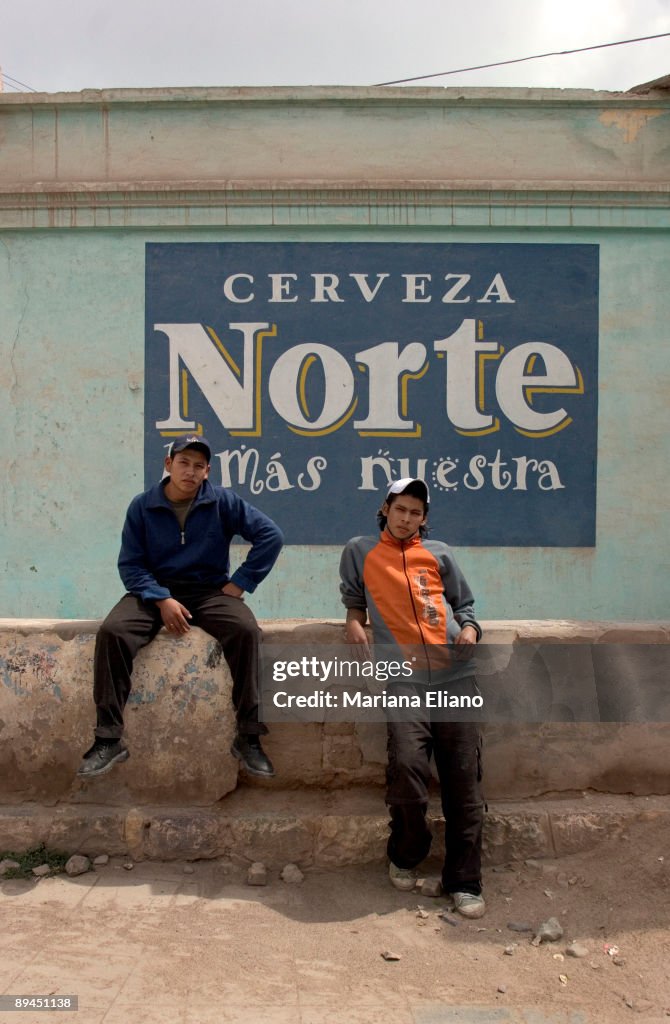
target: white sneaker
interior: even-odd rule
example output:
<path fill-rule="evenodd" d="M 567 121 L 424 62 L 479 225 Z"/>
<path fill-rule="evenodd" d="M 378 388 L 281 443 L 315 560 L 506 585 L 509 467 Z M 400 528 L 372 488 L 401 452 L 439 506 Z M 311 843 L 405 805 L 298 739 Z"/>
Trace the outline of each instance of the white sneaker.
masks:
<path fill-rule="evenodd" d="M 400 891 L 410 892 L 415 888 L 418 877 L 417 870 L 401 868 L 390 862 L 389 865 L 389 878 L 393 886 Z"/>
<path fill-rule="evenodd" d="M 484 915 L 486 908 L 485 902 L 482 896 L 473 894 L 466 892 L 454 892 L 450 894 L 454 909 L 463 916 L 467 918 L 474 919 L 480 918 Z"/>

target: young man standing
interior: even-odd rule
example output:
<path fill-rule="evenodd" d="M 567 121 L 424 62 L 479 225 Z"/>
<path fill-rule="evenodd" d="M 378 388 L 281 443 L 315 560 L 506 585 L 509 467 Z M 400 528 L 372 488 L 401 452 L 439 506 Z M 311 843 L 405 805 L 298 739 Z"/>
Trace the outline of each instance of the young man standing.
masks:
<path fill-rule="evenodd" d="M 447 544 L 423 539 L 430 501 L 424 480 L 406 478 L 392 483 L 378 517 L 382 535 L 352 538 L 343 551 L 340 568 L 342 600 L 347 609 L 346 641 L 369 654 L 365 626 L 369 614 L 374 641 L 415 653 L 418 669 L 412 684 L 394 684 L 394 692 L 421 693 L 421 711 L 389 713 L 387 785 L 386 800 L 391 814 L 388 848 L 390 881 L 398 890 L 412 891 L 417 879 L 416 867 L 428 854 L 432 836 L 426 819 L 431 754 L 435 757 L 445 818 L 446 856 L 442 873 L 442 888 L 462 915 L 478 919 L 485 911 L 481 882 L 481 847 L 484 806 L 480 790 L 481 752 L 477 723 L 447 719 L 444 712 L 426 707 L 426 687 L 463 689 L 475 682 L 469 659 L 482 632 L 474 617 L 474 598 Z"/>
<path fill-rule="evenodd" d="M 98 715 L 94 743 L 84 756 L 77 775 L 84 778 L 99 776 L 130 756 L 123 739 L 123 712 L 130 692 L 133 660 L 138 651 L 155 637 L 162 626 L 174 636 L 184 635 L 195 624 L 219 640 L 233 678 L 233 698 L 237 719 L 237 734 L 231 752 L 251 775 L 266 777 L 274 775 L 274 768 L 262 748 L 259 737 L 268 730 L 258 719 L 258 662 L 260 630 L 253 614 L 243 601 L 245 591 L 251 593 L 272 569 L 283 543 L 282 534 L 274 522 L 229 489 L 212 486 L 208 480 L 212 450 L 205 439 L 196 435 L 175 439 L 165 460 L 166 479 L 133 499 L 127 511 L 117 568 L 127 592 L 106 618 L 97 634 L 94 663 L 94 698 Z M 229 549 L 233 535 L 239 535 L 252 546 L 243 564 L 229 576 Z"/>

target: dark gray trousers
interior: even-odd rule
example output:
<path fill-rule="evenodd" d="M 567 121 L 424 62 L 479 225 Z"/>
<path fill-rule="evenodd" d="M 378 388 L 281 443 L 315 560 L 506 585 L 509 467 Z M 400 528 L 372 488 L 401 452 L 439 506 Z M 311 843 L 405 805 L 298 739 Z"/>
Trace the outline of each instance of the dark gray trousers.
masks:
<path fill-rule="evenodd" d="M 432 837 L 426 818 L 430 777 L 430 757 L 434 756 L 440 784 L 442 808 L 445 819 L 445 839 L 446 853 L 442 873 L 442 885 L 445 892 L 463 891 L 477 894 L 481 893 L 481 854 L 484 806 L 481 790 L 481 739 L 479 726 L 476 722 L 431 721 L 424 712 L 410 720 L 391 720 L 388 724 L 387 802 L 391 817 L 387 852 L 390 860 L 400 868 L 414 868 L 429 854 Z"/>
<path fill-rule="evenodd" d="M 123 733 L 123 714 L 131 689 L 133 661 L 137 652 L 154 638 L 163 625 L 159 609 L 154 602 L 145 602 L 133 595 L 127 593 L 111 611 L 97 633 L 94 660 L 94 698 L 97 716 L 96 735 L 101 738 L 119 738 Z M 260 629 L 254 615 L 242 600 L 222 594 L 219 589 L 190 587 L 182 591 L 172 591 L 172 596 L 186 606 L 192 615 L 190 624 L 198 626 L 219 641 L 233 678 L 233 701 L 240 733 L 265 734 L 268 730 L 258 719 L 258 670 Z"/>

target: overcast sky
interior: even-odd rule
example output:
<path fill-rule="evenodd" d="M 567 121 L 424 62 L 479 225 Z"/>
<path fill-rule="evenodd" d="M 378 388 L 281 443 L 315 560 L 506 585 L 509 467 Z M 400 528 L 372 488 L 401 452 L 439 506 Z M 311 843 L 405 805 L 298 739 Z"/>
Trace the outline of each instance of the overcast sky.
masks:
<path fill-rule="evenodd" d="M 286 85 L 370 85 L 398 79 L 670 31 L 670 0 L 342 0 L 136 0 L 32 0 L 22 3 L 5 1 L 0 19 L 0 63 L 3 73 L 39 91 L 53 92 L 115 87 Z M 620 90 L 670 73 L 670 37 L 626 46 L 429 79 L 420 84 L 431 86 L 548 87 Z M 11 80 L 5 76 L 5 91 L 11 91 Z"/>

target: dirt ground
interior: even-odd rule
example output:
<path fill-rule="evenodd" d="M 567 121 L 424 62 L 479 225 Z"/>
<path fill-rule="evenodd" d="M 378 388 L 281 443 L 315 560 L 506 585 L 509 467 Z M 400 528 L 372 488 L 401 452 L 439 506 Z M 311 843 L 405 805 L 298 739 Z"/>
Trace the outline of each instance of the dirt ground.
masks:
<path fill-rule="evenodd" d="M 411 914 L 412 900 L 405 920 L 396 918 L 396 948 L 410 959 L 433 952 L 440 954 L 432 981 L 427 974 L 425 985 L 455 1003 L 490 1005 L 579 1014 L 587 1021 L 615 1024 L 620 1021 L 670 1019 L 670 836 L 666 823 L 647 823 L 633 827 L 626 837 L 601 844 L 597 849 L 557 860 L 517 863 L 485 873 L 487 913 L 482 920 L 436 927 L 433 909 L 437 901 L 418 899 L 419 905 L 431 915 L 425 922 Z M 539 924 L 553 916 L 561 923 L 563 938 L 534 947 L 531 934 L 510 931 L 509 923 Z M 564 951 L 573 940 L 590 951 L 584 958 L 572 958 Z"/>
<path fill-rule="evenodd" d="M 78 1012 L 0 1013 L 10 1024 L 69 1024 L 207 1024 L 211 1021 L 256 1024 L 605 1024 L 670 1021 L 670 834 L 661 819 L 634 824 L 623 837 L 559 861 L 516 864 L 485 872 L 486 917 L 470 922 L 446 911 L 446 901 L 393 891 L 381 864 L 328 872 L 306 871 L 303 883 L 289 886 L 272 871 L 267 887 L 248 887 L 242 868 L 223 862 L 139 863 L 127 871 L 122 858 L 74 879 L 63 875 L 38 881 L 0 881 L 0 992 L 15 994 L 79 994 Z M 564 933 L 560 941 L 531 945 L 532 933 L 510 931 L 509 922 L 537 926 L 550 917 L 558 918 Z M 570 958 L 564 951 L 572 939 L 588 948 L 585 958 Z M 400 958 L 385 960 L 385 951 Z"/>

